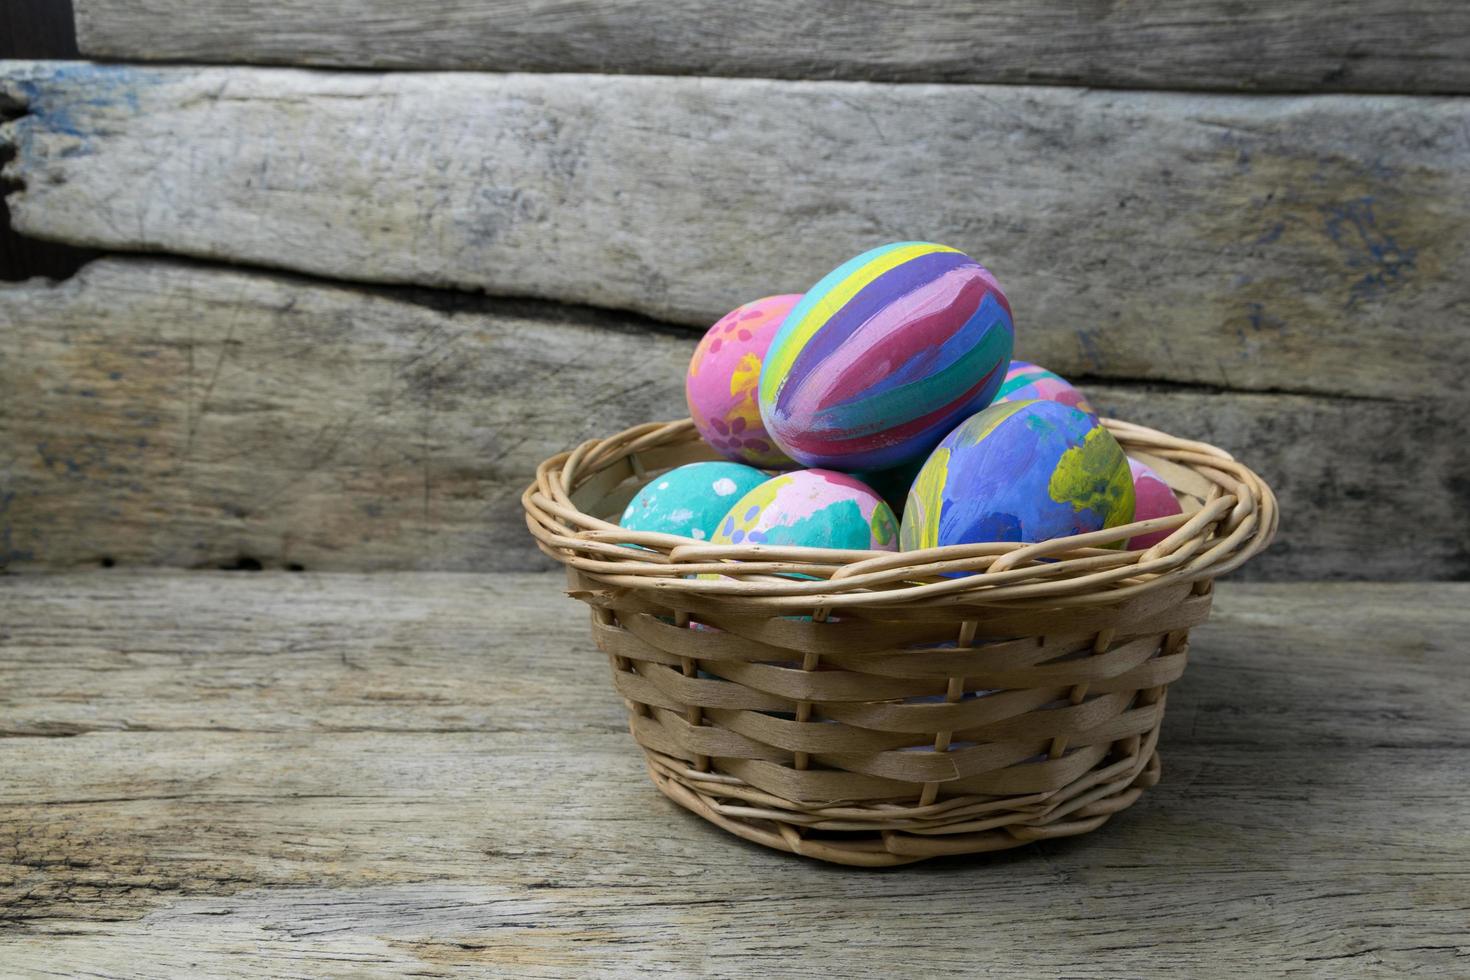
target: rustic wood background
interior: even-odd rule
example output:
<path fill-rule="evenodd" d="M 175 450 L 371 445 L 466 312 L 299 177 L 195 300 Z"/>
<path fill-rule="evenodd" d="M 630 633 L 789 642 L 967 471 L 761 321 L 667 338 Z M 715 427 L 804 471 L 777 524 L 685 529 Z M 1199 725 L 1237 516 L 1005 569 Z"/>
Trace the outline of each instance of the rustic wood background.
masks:
<path fill-rule="evenodd" d="M 1169 89 L 1426 92 L 1470 92 L 1470 65 L 1465 56 L 1470 10 L 1454 0 L 1175 0 L 1164 5 L 1101 0 L 994 0 L 980 4 L 956 0 L 811 0 L 796 5 L 775 0 L 621 0 L 615 4 L 560 0 L 446 0 L 427 6 L 400 0 L 277 0 L 255 5 L 232 0 L 77 0 L 82 51 L 97 58 L 320 65 L 342 67 L 563 71 L 963 82 L 1043 83 Z"/>
<path fill-rule="evenodd" d="M 0 66 L 0 132 L 13 228 L 26 236 L 109 253 L 69 278 L 0 287 L 0 428 L 0 565 L 22 570 L 104 564 L 364 570 L 545 568 L 522 529 L 514 499 L 538 459 L 589 435 L 644 419 L 682 415 L 681 368 L 700 329 L 746 298 L 803 289 L 849 253 L 895 238 L 933 238 L 969 250 L 996 270 L 1017 307 L 1020 352 L 1078 380 L 1107 412 L 1221 444 L 1259 469 L 1280 492 L 1285 519 L 1279 544 L 1242 574 L 1260 578 L 1470 578 L 1470 466 L 1461 411 L 1470 351 L 1470 11 L 1460 2 L 1243 3 L 910 3 L 725 4 L 712 0 L 604 5 L 457 0 L 447 4 L 76 0 L 81 54 L 133 64 L 10 61 Z"/>
<path fill-rule="evenodd" d="M 1393 976 L 1467 972 L 1466 584 L 1284 583 L 1280 579 L 1470 579 L 1470 461 L 1464 418 L 1470 335 L 1470 8 L 1458 0 L 1035 0 L 809 0 L 528 0 L 75 0 L 80 50 L 56 31 L 63 2 L 25 0 L 0 10 L 0 143 L 9 225 L 1 236 L 0 572 L 120 566 L 133 572 L 2 576 L 0 588 L 0 974 L 129 976 L 752 976 L 773 962 L 792 977 L 985 971 L 996 976 Z M 1165 718 L 1165 781 L 1100 833 L 973 861 L 856 875 L 749 846 L 663 801 L 642 774 L 617 700 L 589 661 L 584 620 L 526 537 L 516 498 L 538 460 L 590 435 L 682 411 L 682 372 L 701 329 L 738 301 L 807 287 L 838 260 L 882 241 L 916 236 L 954 243 L 991 264 L 1015 301 L 1022 354 L 1075 378 L 1106 412 L 1226 446 L 1272 480 L 1286 516 L 1276 547 L 1222 588 Z M 177 569 L 267 569 L 257 576 L 181 573 Z"/>
<path fill-rule="evenodd" d="M 1470 911 L 1470 788 L 1463 777 L 1470 734 L 1464 640 L 1470 584 L 1229 583 L 1218 589 L 1211 621 L 1192 632 L 1189 671 L 1170 691 L 1163 736 L 1164 781 L 1097 832 L 1010 852 L 871 873 L 800 860 L 741 841 L 679 809 L 649 785 L 619 704 L 587 639 L 585 612 L 543 575 L 116 573 L 9 577 L 0 600 L 0 737 L 8 747 L 0 792 L 0 975 L 25 977 L 489 977 L 864 978 L 977 976 L 1018 980 L 1213 977 L 1338 979 L 1466 976 Z"/>

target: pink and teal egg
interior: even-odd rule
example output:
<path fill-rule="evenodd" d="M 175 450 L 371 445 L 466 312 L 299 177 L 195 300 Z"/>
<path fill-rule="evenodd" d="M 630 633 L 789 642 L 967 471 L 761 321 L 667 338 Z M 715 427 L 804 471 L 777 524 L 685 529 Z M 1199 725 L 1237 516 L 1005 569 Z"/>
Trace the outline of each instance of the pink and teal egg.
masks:
<path fill-rule="evenodd" d="M 759 385 L 759 408 L 766 428 L 780 448 L 803 465 L 848 470 L 887 470 L 925 456 L 956 423 L 989 404 L 1000 387 L 1012 353 L 1014 334 L 1010 305 L 994 277 L 975 260 L 953 248 L 932 243 L 902 242 L 875 248 L 848 261 L 819 281 L 789 313 L 766 354 Z"/>
<path fill-rule="evenodd" d="M 900 531 L 904 550 L 970 543 L 997 542 L 1037 542 L 1130 523 L 1134 510 L 1134 487 L 1126 456 L 1115 438 L 1093 418 L 1074 408 L 1050 400 L 997 403 L 966 420 L 944 439 L 925 462 L 909 494 Z"/>
<path fill-rule="evenodd" d="M 702 541 L 709 540 L 733 503 L 768 479 L 766 474 L 755 468 L 732 462 L 710 461 L 683 465 L 656 477 L 641 489 L 628 504 L 619 522 L 621 527 L 628 530 L 674 534 Z"/>
<path fill-rule="evenodd" d="M 1079 390 L 1059 375 L 1032 363 L 1012 360 L 996 398 L 996 402 L 1039 400 L 1055 401 L 1075 408 L 1095 418 L 1098 413 L 1093 409 Z"/>
<path fill-rule="evenodd" d="M 890 507 L 873 490 L 849 475 L 829 470 L 811 469 L 779 474 L 751 490 L 730 508 L 710 540 L 722 544 L 753 544 L 867 550 L 897 551 L 898 523 Z"/>
<path fill-rule="evenodd" d="M 1139 521 L 1180 514 L 1184 510 L 1171 488 L 1152 468 L 1130 457 L 1128 461 L 1134 484 L 1136 501 L 1134 520 Z M 1173 530 L 1163 530 L 1136 536 L 1128 541 L 1126 547 L 1130 550 L 1145 550 L 1164 540 L 1171 534 Z"/>
<path fill-rule="evenodd" d="M 762 422 L 757 395 L 763 357 L 785 318 L 802 297 L 798 294 L 771 296 L 748 303 L 726 314 L 707 331 L 694 352 L 686 378 L 686 400 L 697 430 L 705 441 L 730 460 L 770 469 L 794 468 L 797 464 L 777 447 Z"/>

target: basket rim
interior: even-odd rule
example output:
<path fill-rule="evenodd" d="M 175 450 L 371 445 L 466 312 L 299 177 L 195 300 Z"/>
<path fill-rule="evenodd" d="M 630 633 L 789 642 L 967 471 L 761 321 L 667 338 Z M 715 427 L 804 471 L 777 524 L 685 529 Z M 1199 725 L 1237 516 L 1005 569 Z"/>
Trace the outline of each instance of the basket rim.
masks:
<path fill-rule="evenodd" d="M 585 510 L 684 462 L 723 458 L 700 439 L 690 418 L 637 425 L 601 439 L 592 439 L 543 461 L 521 498 L 527 525 L 541 551 L 602 588 L 682 596 L 711 604 L 736 603 L 773 612 L 803 610 L 824 617 L 829 611 L 931 606 L 1064 606 L 1114 602 L 1169 585 L 1206 580 L 1235 569 L 1271 544 L 1280 522 L 1276 497 L 1265 481 L 1222 449 L 1121 420 L 1100 419 L 1128 454 L 1153 467 L 1167 483 L 1197 505 L 1180 514 L 1032 544 L 1003 542 L 964 544 L 895 552 L 713 544 L 675 535 L 626 530 Z M 1120 550 L 1128 538 L 1155 531 L 1169 531 L 1167 538 L 1142 551 Z"/>

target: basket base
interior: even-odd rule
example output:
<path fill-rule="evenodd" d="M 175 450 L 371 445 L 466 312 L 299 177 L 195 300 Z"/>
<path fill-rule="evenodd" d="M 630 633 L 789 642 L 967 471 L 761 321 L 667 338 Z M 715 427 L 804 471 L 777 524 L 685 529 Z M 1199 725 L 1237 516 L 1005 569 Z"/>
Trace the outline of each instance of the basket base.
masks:
<path fill-rule="evenodd" d="M 1110 776 L 1080 795 L 1063 793 L 985 801 L 948 801 L 938 806 L 869 808 L 865 820 L 853 806 L 797 811 L 732 777 L 699 772 L 682 761 L 645 749 L 651 780 L 666 797 L 732 834 L 773 849 L 835 864 L 871 868 L 902 866 L 934 858 L 1006 850 L 1041 840 L 1080 835 L 1093 831 L 1133 803 L 1160 779 L 1161 765 L 1157 751 L 1150 750 L 1142 765 L 1127 759 L 1119 772 L 1097 771 L 1092 777 Z"/>

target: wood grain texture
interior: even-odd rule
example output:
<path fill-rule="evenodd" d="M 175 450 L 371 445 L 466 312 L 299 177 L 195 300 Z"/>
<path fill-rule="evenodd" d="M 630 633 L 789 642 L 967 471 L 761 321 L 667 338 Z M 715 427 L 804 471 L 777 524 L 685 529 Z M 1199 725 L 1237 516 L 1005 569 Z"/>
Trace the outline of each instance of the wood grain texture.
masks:
<path fill-rule="evenodd" d="M 872 874 L 808 863 L 742 843 L 676 808 L 649 786 L 579 607 L 561 595 L 559 575 L 122 574 L 112 573 L 0 579 L 0 747 L 7 777 L 0 785 L 0 960 L 17 975 L 223 976 L 735 976 L 1060 975 L 1088 978 L 1217 974 L 1338 978 L 1464 973 L 1470 833 L 1461 761 L 1470 741 L 1461 707 L 1470 693 L 1461 662 L 1469 587 L 1462 585 L 1220 585 L 1212 622 L 1193 633 L 1190 671 L 1172 689 L 1164 736 L 1165 781 L 1096 834 L 991 857 Z"/>
<path fill-rule="evenodd" d="M 167 263 L 105 260 L 60 285 L 37 281 L 0 290 L 0 371 L 7 392 L 0 487 L 0 550 L 14 564 L 132 563 L 213 567 L 255 563 L 349 569 L 414 568 L 480 569 L 546 567 L 525 529 L 518 499 L 540 460 L 592 436 L 679 412 L 692 339 L 630 326 L 634 318 L 501 302 L 486 312 L 457 312 L 380 296 L 278 277 Z"/>
<path fill-rule="evenodd" d="M 804 289 L 844 259 L 884 240 L 937 239 L 970 251 L 994 269 L 1010 296 L 1026 349 L 1056 371 L 1087 376 L 1397 399 L 1461 385 L 1470 357 L 1465 280 L 1470 277 L 1470 105 L 1459 99 L 1374 97 L 1248 97 L 1033 88 L 591 76 L 327 73 L 266 69 L 135 68 L 45 63 L 5 66 L 0 86 L 21 117 L 3 128 L 17 155 L 5 172 L 25 185 L 9 198 L 17 227 L 28 234 L 114 249 L 154 250 L 274 266 L 339 278 L 453 287 L 619 308 L 700 327 L 749 298 Z"/>
<path fill-rule="evenodd" d="M 640 0 L 607 4 L 546 0 L 450 0 L 427 7 L 402 0 L 275 0 L 264 6 L 231 0 L 77 0 L 82 50 L 99 59 L 235 62 L 381 68 L 430 68 L 967 82 L 1079 84 L 1106 87 L 1319 91 L 1453 92 L 1470 90 L 1470 20 L 1463 5 L 1447 0 L 1403 4 L 1382 0 L 1247 2 L 1192 0 L 1162 4 L 1105 3 L 1098 0 L 1005 0 L 1001 2 L 822 0 L 794 5 L 768 0 L 729 4 L 714 0 Z"/>
<path fill-rule="evenodd" d="M 526 531 L 518 497 L 540 460 L 589 437 L 641 422 L 684 415 L 683 377 L 695 339 L 631 317 L 536 303 L 460 298 L 407 290 L 369 292 L 269 274 L 146 259 L 108 259 L 59 284 L 36 281 L 0 290 L 0 385 L 9 393 L 0 415 L 0 563 L 20 568 L 115 564 L 213 567 L 256 564 L 272 568 L 514 570 L 548 567 Z M 1258 578 L 1443 578 L 1470 574 L 1470 453 L 1443 434 L 1458 424 L 1447 405 L 1095 382 L 1084 385 L 1094 403 L 1110 414 L 1221 444 L 1266 476 L 1280 496 L 1286 522 L 1275 546 L 1240 572 Z"/>
<path fill-rule="evenodd" d="M 12 0 L 0 5 L 0 59 L 65 59 L 78 57 L 71 0 Z M 0 280 L 17 281 L 39 275 L 61 278 L 71 275 L 83 264 L 95 256 L 91 251 L 22 237 L 11 228 L 8 209 L 4 201 L 0 198 Z M 5 108 L 0 105 L 0 119 L 8 118 Z"/>

